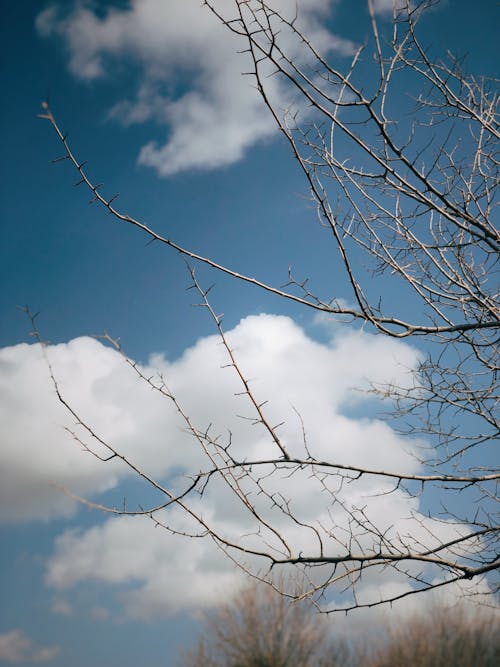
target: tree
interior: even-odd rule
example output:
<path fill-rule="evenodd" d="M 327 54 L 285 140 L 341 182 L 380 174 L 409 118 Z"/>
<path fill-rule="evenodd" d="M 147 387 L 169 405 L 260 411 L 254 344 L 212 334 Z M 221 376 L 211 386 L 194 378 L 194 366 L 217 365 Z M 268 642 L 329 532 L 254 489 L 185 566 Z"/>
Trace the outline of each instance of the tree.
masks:
<path fill-rule="evenodd" d="M 395 628 L 390 628 L 387 642 L 379 646 L 363 664 L 369 667 L 393 667 L 404 664 L 411 664 L 417 667 L 429 667 L 453 665 L 460 667 L 495 667 L 500 657 L 500 642 L 498 636 L 498 618 L 493 614 L 483 612 L 470 617 L 464 607 L 444 608 L 435 606 L 429 615 L 410 618 L 409 622 L 402 624 Z"/>
<path fill-rule="evenodd" d="M 342 590 L 344 597 L 322 607 L 328 611 L 369 607 L 442 586 L 474 584 L 473 592 L 497 590 L 498 522 L 495 510 L 499 473 L 493 462 L 498 425 L 496 414 L 497 396 L 499 304 L 494 277 L 500 240 L 493 218 L 499 167 L 495 155 L 499 136 L 494 81 L 466 75 L 458 58 L 435 58 L 417 36 L 417 22 L 430 3 L 395 2 L 391 31 L 378 21 L 372 0 L 368 0 L 372 36 L 342 71 L 310 42 L 298 14 L 288 12 L 286 3 L 246 0 L 221 3 L 208 0 L 205 7 L 239 38 L 247 54 L 252 78 L 303 174 L 332 247 L 332 260 L 341 263 L 351 300 L 338 299 L 339 285 L 325 295 L 289 270 L 287 286 L 279 288 L 193 252 L 118 209 L 93 182 L 45 103 L 41 117 L 50 121 L 82 182 L 117 220 L 136 227 L 153 240 L 184 255 L 191 263 L 192 287 L 212 319 L 251 411 L 250 424 L 261 430 L 266 445 L 260 458 L 249 460 L 240 454 L 231 434 L 224 438 L 207 426 L 195 424 L 162 378 L 147 377 L 133 361 L 126 360 L 141 379 L 171 402 L 206 456 L 206 468 L 193 471 L 183 488 L 165 486 L 97 435 L 62 395 L 52 374 L 59 397 L 89 437 L 83 446 L 104 461 L 119 458 L 166 499 L 157 506 L 133 511 L 106 508 L 117 514 L 142 514 L 170 531 L 209 538 L 245 570 L 277 586 L 274 572 L 295 570 L 308 585 L 300 597 Z M 431 454 L 419 456 L 418 471 L 375 467 L 319 456 L 303 422 L 301 444 L 292 446 L 281 435 L 272 412 L 247 378 L 194 268 L 198 262 L 309 310 L 360 325 L 382 337 L 413 340 L 420 345 L 422 357 L 417 369 L 408 369 L 408 382 L 387 385 L 373 384 L 370 391 L 391 406 L 395 430 L 424 439 Z M 243 536 L 204 516 L 199 502 L 220 484 L 232 494 L 233 502 L 253 527 Z M 415 510 L 401 526 L 386 525 L 380 498 L 418 497 L 423 507 L 438 496 L 442 510 L 430 518 Z M 293 494 L 303 485 L 322 495 L 325 510 L 321 518 L 304 515 Z M 358 598 L 360 581 L 383 579 L 388 569 L 396 573 L 399 588 Z M 189 519 L 191 526 L 179 528 L 166 512 L 173 506 Z M 359 503 L 346 503 L 343 489 L 359 488 Z M 388 283 L 398 302 L 383 298 Z M 107 342 L 121 352 L 120 344 L 108 336 Z"/>
<path fill-rule="evenodd" d="M 376 630 L 341 639 L 339 629 L 334 634 L 332 624 L 317 616 L 315 607 L 308 601 L 291 603 L 268 587 L 253 583 L 238 593 L 231 601 L 205 617 L 203 633 L 195 647 L 183 655 L 180 664 L 184 667 L 283 667 L 334 666 L 396 667 L 407 663 L 419 667 L 431 667 L 453 665 L 457 667 L 493 667 L 498 664 L 500 645 L 497 629 L 498 614 L 485 608 L 472 614 L 463 604 L 452 607 L 437 603 L 424 613 L 411 614 L 392 625 L 376 622 Z"/>
<path fill-rule="evenodd" d="M 185 654 L 181 664 L 187 667 L 213 666 L 218 667 L 332 667 L 346 664 L 347 647 L 339 642 L 334 646 L 329 636 L 329 624 L 317 616 L 314 606 L 308 601 L 292 603 L 271 589 L 254 583 L 239 593 L 232 602 L 224 605 L 205 619 L 205 632 L 194 649 Z"/>

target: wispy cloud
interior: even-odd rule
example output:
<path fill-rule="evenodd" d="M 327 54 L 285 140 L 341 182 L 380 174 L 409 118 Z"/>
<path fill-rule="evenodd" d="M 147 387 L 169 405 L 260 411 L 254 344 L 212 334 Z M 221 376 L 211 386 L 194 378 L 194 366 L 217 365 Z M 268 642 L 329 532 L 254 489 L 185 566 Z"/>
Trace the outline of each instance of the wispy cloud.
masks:
<path fill-rule="evenodd" d="M 50 609 L 52 613 L 68 617 L 72 616 L 74 612 L 73 608 L 68 601 L 60 598 L 55 598 L 52 602 Z"/>
<path fill-rule="evenodd" d="M 143 146 L 139 153 L 139 163 L 154 168 L 161 177 L 191 169 L 210 169 L 231 164 L 242 158 L 248 148 L 273 136 L 276 131 L 275 124 L 256 90 L 253 78 L 241 74 L 251 68 L 245 44 L 220 25 L 219 21 L 197 0 L 134 0 L 124 9 L 111 8 L 104 16 L 98 16 L 90 6 L 80 3 L 69 10 L 59 5 L 51 5 L 39 15 L 36 24 L 40 35 L 61 37 L 69 52 L 69 69 L 77 77 L 85 81 L 103 80 L 114 71 L 113 64 L 123 59 L 139 68 L 135 93 L 129 98 L 118 100 L 108 115 L 126 124 L 154 121 L 162 128 L 163 140 L 156 137 Z M 299 25 L 322 52 L 332 51 L 345 55 L 353 52 L 353 43 L 331 33 L 324 27 L 326 14 L 333 4 L 327 0 L 303 0 L 299 5 Z M 270 95 L 287 105 L 287 94 L 283 83 L 273 76 L 268 81 Z M 299 63 L 305 52 L 294 44 L 294 38 L 283 30 L 280 36 Z M 272 4 L 287 15 L 295 14 L 296 0 L 273 0 Z M 233 4 L 227 0 L 219 0 L 216 7 L 229 15 Z"/>
<path fill-rule="evenodd" d="M 8 632 L 0 634 L 0 661 L 15 663 L 45 663 L 50 661 L 58 655 L 60 651 L 60 647 L 56 646 L 38 647 L 34 645 L 32 640 L 27 636 L 23 630 L 15 629 Z"/>

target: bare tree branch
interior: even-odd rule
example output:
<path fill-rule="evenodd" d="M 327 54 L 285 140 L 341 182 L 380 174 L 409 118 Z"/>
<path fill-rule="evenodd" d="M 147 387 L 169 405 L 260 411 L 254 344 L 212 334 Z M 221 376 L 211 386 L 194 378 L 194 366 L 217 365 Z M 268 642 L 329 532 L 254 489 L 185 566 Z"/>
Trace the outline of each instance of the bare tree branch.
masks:
<path fill-rule="evenodd" d="M 190 266 L 191 286 L 212 319 L 243 396 L 252 411 L 249 422 L 266 444 L 266 452 L 259 458 L 240 460 L 231 433 L 225 439 L 195 424 L 162 378 L 151 378 L 123 352 L 118 342 L 106 334 L 105 341 L 118 351 L 140 379 L 171 402 L 204 455 L 207 467 L 188 476 L 180 493 L 161 484 L 101 438 L 63 397 L 49 361 L 49 372 L 59 400 L 105 456 L 74 434 L 81 447 L 104 462 L 117 458 L 166 499 L 148 509 L 122 510 L 87 501 L 90 506 L 117 514 L 143 514 L 168 531 L 211 538 L 226 555 L 251 575 L 274 583 L 273 572 L 283 567 L 296 569 L 308 586 L 298 597 L 323 595 L 340 590 L 343 601 L 334 601 L 328 611 L 367 608 L 461 581 L 487 582 L 494 593 L 499 565 L 498 486 L 500 474 L 491 462 L 500 431 L 498 420 L 498 353 L 499 307 L 497 269 L 500 234 L 495 225 L 499 131 L 495 82 L 466 75 L 457 58 L 434 59 L 416 35 L 418 19 L 428 3 L 398 3 L 391 29 L 379 24 L 372 1 L 368 1 L 372 36 L 342 71 L 328 54 L 320 53 L 302 30 L 299 13 L 287 18 L 269 0 L 235 0 L 224 5 L 208 0 L 204 4 L 243 44 L 256 87 L 298 163 L 316 205 L 320 223 L 328 230 L 332 260 L 343 269 L 344 288 L 354 305 L 345 305 L 340 289 L 324 297 L 288 269 L 288 284 L 281 289 L 221 264 L 155 232 L 150 226 L 118 210 L 91 180 L 45 102 L 41 118 L 48 120 L 63 146 L 64 154 L 94 198 L 116 218 L 188 258 L 306 308 L 364 323 L 379 335 L 400 338 L 418 336 L 426 353 L 408 386 L 372 385 L 370 392 L 393 406 L 387 417 L 401 434 L 424 437 L 432 454 L 420 461 L 423 473 L 366 467 L 315 456 L 302 415 L 297 436 L 301 457 L 282 438 L 264 397 L 256 396 L 205 290 Z M 441 513 L 427 518 L 415 511 L 406 519 L 404 535 L 372 512 L 379 498 L 389 494 L 426 498 L 437 493 L 442 505 Z M 241 536 L 206 519 L 192 501 L 210 497 L 219 487 L 230 491 L 249 531 Z M 407 589 L 364 600 L 357 596 L 365 577 L 383 576 L 389 568 Z M 297 502 L 292 489 L 306 487 L 324 496 L 322 516 L 308 516 Z M 190 517 L 196 527 L 191 533 L 179 529 L 168 519 L 172 505 Z M 277 77 L 292 101 L 286 109 L 268 82 Z M 353 506 L 344 489 L 357 487 L 361 501 Z M 411 97 L 401 95 L 397 80 L 403 76 Z M 397 298 L 384 297 L 388 283 Z M 41 341 L 32 316 L 34 335 Z"/>

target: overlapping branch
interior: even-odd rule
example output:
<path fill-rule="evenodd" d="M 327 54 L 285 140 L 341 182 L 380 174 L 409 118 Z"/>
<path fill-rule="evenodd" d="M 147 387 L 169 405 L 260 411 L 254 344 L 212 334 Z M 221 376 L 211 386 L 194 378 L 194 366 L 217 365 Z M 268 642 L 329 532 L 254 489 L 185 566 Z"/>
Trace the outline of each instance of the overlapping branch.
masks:
<path fill-rule="evenodd" d="M 242 369 L 208 296 L 190 267 L 191 285 L 213 322 L 252 414 L 248 422 L 267 442 L 265 455 L 246 460 L 237 455 L 231 432 L 225 439 L 195 424 L 162 377 L 152 378 L 125 356 L 117 340 L 104 336 L 145 383 L 169 401 L 204 454 L 206 468 L 185 474 L 181 491 L 158 482 L 100 437 L 64 398 L 50 370 L 58 397 L 87 434 L 88 442 L 73 434 L 85 450 L 106 461 L 118 459 L 166 499 L 146 509 L 129 510 L 90 505 L 118 514 L 142 514 L 172 532 L 211 538 L 235 563 L 254 576 L 266 579 L 278 568 L 296 568 L 307 583 L 306 595 L 326 594 L 331 589 L 343 591 L 345 597 L 328 610 L 370 607 L 459 581 L 480 579 L 500 568 L 498 515 L 494 511 L 500 474 L 491 463 L 498 436 L 498 358 L 499 304 L 496 272 L 500 239 L 494 216 L 498 183 L 498 97 L 492 82 L 465 75 L 457 59 L 435 60 L 417 36 L 416 25 L 426 3 L 395 10 L 391 31 L 378 23 L 372 1 L 368 1 L 372 35 L 342 70 L 330 55 L 319 53 L 302 30 L 299 13 L 287 18 L 269 0 L 236 0 L 230 4 L 207 0 L 204 5 L 244 43 L 253 82 L 291 149 L 316 203 L 320 222 L 330 234 L 332 263 L 343 268 L 344 290 L 324 297 L 290 272 L 288 285 L 280 288 L 241 273 L 155 232 L 150 226 L 116 208 L 114 197 L 106 198 L 73 152 L 47 103 L 40 117 L 49 121 L 63 145 L 64 153 L 93 197 L 117 219 L 192 260 L 305 307 L 367 324 L 379 335 L 400 338 L 418 336 L 425 341 L 426 354 L 409 386 L 373 386 L 371 391 L 395 406 L 391 416 L 398 431 L 425 437 L 433 454 L 421 463 L 421 473 L 367 467 L 316 457 L 303 423 L 293 452 L 272 420 L 265 397 L 257 396 Z M 427 491 L 440 497 L 442 513 L 428 520 L 416 511 L 403 522 L 404 533 L 376 518 L 372 508 L 386 494 L 427 497 Z M 215 496 L 228 489 L 242 517 L 245 534 L 202 517 L 198 502 Z M 356 594 L 362 580 L 376 572 L 382 578 L 388 567 L 407 590 L 361 601 Z M 293 491 L 302 485 L 325 498 L 320 514 L 310 517 L 296 502 Z M 178 529 L 168 516 L 173 506 L 193 520 L 193 532 Z M 344 490 L 356 486 L 365 501 L 353 505 Z M 458 495 L 467 497 L 466 509 L 457 510 Z M 96 443 L 108 453 L 101 457 L 91 443 Z M 269 88 L 269 77 L 277 78 L 280 85 Z M 410 96 L 401 95 L 401 80 Z"/>

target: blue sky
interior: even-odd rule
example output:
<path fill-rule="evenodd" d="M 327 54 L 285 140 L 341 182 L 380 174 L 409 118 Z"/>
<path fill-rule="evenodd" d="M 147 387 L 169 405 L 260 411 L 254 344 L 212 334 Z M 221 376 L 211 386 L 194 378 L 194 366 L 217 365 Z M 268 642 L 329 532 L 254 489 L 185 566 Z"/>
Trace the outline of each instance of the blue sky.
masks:
<path fill-rule="evenodd" d="M 179 647 L 187 647 L 199 631 L 199 611 L 214 605 L 238 587 L 239 575 L 209 546 L 202 548 L 154 531 L 147 522 L 115 520 L 72 503 L 48 483 L 55 482 L 96 501 L 119 502 L 125 493 L 129 503 L 141 498 L 144 490 L 119 468 L 103 467 L 81 453 L 60 426 L 72 422 L 57 403 L 43 362 L 29 335 L 30 323 L 16 306 L 25 305 L 40 313 L 38 324 L 66 393 L 94 423 L 147 466 L 168 477 L 187 459 L 196 467 L 198 454 L 179 436 L 177 423 L 125 372 L 117 357 L 100 343 L 84 337 L 107 332 L 120 339 L 129 356 L 146 366 L 164 369 L 191 410 L 201 421 L 215 419 L 222 429 L 234 419 L 233 384 L 218 368 L 222 362 L 212 322 L 202 309 L 194 308 L 185 261 L 173 251 L 150 244 L 138 231 L 118 224 L 89 200 L 67 163 L 50 164 L 62 152 L 48 123 L 36 117 L 46 98 L 80 159 L 88 159 L 88 171 L 110 196 L 119 191 L 118 206 L 186 247 L 278 286 L 286 282 L 288 265 L 327 292 L 340 279 L 302 177 L 241 69 L 233 44 L 196 0 L 74 3 L 26 1 L 4 4 L 2 25 L 2 220 L 0 320 L 2 419 L 0 511 L 0 663 L 90 666 L 174 665 Z M 412 367 L 420 354 L 414 346 L 379 340 L 349 328 L 339 329 L 261 291 L 200 267 L 199 277 L 206 286 L 214 282 L 213 302 L 251 374 L 262 380 L 262 390 L 276 398 L 285 385 L 284 410 L 290 399 L 317 406 L 324 392 L 335 412 L 317 413 L 317 427 L 331 428 L 353 445 L 367 437 L 388 442 L 386 455 L 408 464 L 400 440 L 368 417 L 371 406 L 358 406 L 350 387 L 401 372 L 397 361 Z M 498 10 L 489 0 L 441 2 L 421 23 L 421 34 L 437 53 L 449 50 L 467 57 L 467 67 L 476 74 L 496 75 Z M 305 3 L 315 38 L 336 35 L 331 57 L 345 64 L 353 46 L 364 41 L 369 29 L 365 2 L 332 1 L 329 13 L 318 12 L 328 1 Z M 351 298 L 347 288 L 339 283 L 338 297 Z M 404 498 L 390 510 L 405 512 Z M 301 382 L 288 369 L 299 366 Z"/>

